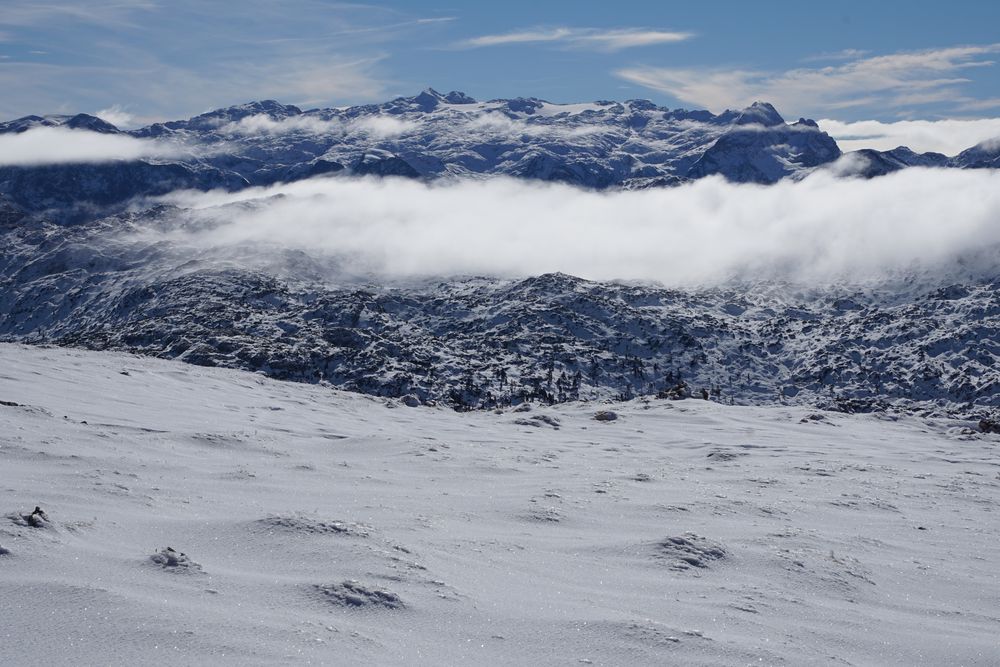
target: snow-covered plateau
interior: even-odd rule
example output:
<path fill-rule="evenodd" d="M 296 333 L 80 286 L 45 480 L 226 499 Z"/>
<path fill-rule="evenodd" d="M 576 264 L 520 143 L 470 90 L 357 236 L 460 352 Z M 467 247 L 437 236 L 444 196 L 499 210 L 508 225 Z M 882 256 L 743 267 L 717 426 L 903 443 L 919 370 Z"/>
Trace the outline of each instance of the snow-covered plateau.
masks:
<path fill-rule="evenodd" d="M 995 665 L 1000 655 L 1000 552 L 998 436 L 956 419 L 833 413 L 791 406 L 754 407 L 643 398 L 613 405 L 593 401 L 464 413 L 278 380 L 243 371 L 202 367 L 126 354 L 4 344 L 0 357 L 0 663 L 12 665 L 101 664 L 360 664 Z"/>

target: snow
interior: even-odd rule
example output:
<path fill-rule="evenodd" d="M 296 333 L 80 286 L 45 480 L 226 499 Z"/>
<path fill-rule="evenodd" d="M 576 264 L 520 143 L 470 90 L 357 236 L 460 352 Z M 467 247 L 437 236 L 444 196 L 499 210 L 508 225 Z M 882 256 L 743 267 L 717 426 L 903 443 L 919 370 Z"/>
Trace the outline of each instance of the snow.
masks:
<path fill-rule="evenodd" d="M 968 422 L 813 412 L 803 408 L 726 406 L 708 401 L 639 400 L 613 406 L 617 419 L 594 420 L 606 404 L 585 402 L 498 412 L 460 413 L 274 380 L 245 372 L 203 368 L 133 355 L 0 345 L 0 661 L 4 664 L 444 664 L 943 664 L 990 665 L 1000 656 L 997 574 L 1000 569 L 998 436 L 977 433 Z M 28 519 L 37 504 L 48 519 Z"/>

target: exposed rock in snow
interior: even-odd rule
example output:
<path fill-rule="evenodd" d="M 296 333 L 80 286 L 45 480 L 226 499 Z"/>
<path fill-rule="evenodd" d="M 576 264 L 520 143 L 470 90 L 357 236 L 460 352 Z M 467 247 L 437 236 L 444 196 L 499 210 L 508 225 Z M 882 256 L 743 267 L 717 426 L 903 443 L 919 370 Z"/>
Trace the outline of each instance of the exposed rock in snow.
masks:
<path fill-rule="evenodd" d="M 183 572 L 188 573 L 201 572 L 202 566 L 190 559 L 187 555 L 168 546 L 162 549 L 150 556 L 150 560 L 153 564 L 157 565 L 166 571 L 175 572 Z"/>
<path fill-rule="evenodd" d="M 372 587 L 353 580 L 334 584 L 316 585 L 316 589 L 327 600 L 336 606 L 362 608 L 369 607 L 389 609 L 403 609 L 405 605 L 399 596 L 385 589 Z"/>

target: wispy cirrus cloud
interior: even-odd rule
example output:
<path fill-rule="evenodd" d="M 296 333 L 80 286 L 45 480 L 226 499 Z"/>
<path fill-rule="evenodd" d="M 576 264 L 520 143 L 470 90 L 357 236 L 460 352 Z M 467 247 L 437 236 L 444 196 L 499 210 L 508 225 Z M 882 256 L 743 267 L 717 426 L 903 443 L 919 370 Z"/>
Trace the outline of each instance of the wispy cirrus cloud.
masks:
<path fill-rule="evenodd" d="M 36 113 L 73 112 L 83 109 L 108 109 L 112 101 L 129 109 L 142 122 L 187 115 L 219 106 L 270 97 L 306 106 L 370 101 L 384 97 L 391 81 L 385 62 L 392 45 L 414 35 L 435 33 L 455 19 L 449 16 L 423 16 L 401 10 L 364 4 L 326 0 L 290 0 L 281 4 L 260 0 L 244 0 L 235 14 L 223 4 L 190 0 L 93 0 L 37 2 L 26 0 L 1 0 L 0 34 L 49 53 L 43 61 L 31 57 L 28 50 L 0 61 L 0 118 Z"/>
<path fill-rule="evenodd" d="M 72 113 L 84 108 L 115 109 L 106 106 L 109 99 L 125 100 L 129 109 L 154 110 L 153 114 L 132 112 L 130 122 L 148 123 L 183 114 L 189 114 L 252 99 L 280 99 L 306 106 L 313 106 L 345 98 L 353 100 L 377 99 L 385 94 L 385 84 L 378 66 L 382 55 L 356 59 L 333 58 L 324 54 L 295 53 L 278 55 L 268 62 L 257 64 L 242 62 L 216 62 L 198 69 L 168 64 L 142 54 L 134 54 L 127 65 L 117 67 L 76 65 L 63 66 L 44 63 L 10 62 L 0 67 L 0 89 L 18 93 L 0 100 L 0 118 L 11 118 L 29 113 Z"/>
<path fill-rule="evenodd" d="M 963 85 L 970 82 L 969 73 L 978 68 L 990 67 L 995 63 L 990 57 L 1000 51 L 1000 43 L 895 53 L 881 56 L 855 57 L 841 64 L 815 68 L 799 68 L 776 72 L 744 69 L 680 68 L 642 66 L 621 69 L 616 72 L 618 77 L 635 84 L 672 95 L 683 102 L 714 109 L 743 106 L 757 99 L 769 100 L 781 109 L 804 115 L 827 113 L 831 110 L 879 106 L 881 114 L 888 108 L 895 109 L 941 103 L 957 105 L 977 102 L 961 92 Z"/>
<path fill-rule="evenodd" d="M 570 48 L 586 48 L 611 52 L 631 48 L 679 42 L 691 39 L 694 35 L 688 32 L 669 31 L 644 28 L 604 29 L 588 28 L 550 27 L 548 28 L 534 28 L 511 32 L 476 37 L 460 41 L 454 45 L 455 48 L 468 49 L 534 43 L 546 43 L 555 44 Z"/>
<path fill-rule="evenodd" d="M 961 111 L 976 111 L 1000 109 L 1000 98 L 991 98 L 987 99 L 975 99 L 962 102 L 958 108 Z"/>
<path fill-rule="evenodd" d="M 0 25 L 23 27 L 45 25 L 53 21 L 64 20 L 119 26 L 126 25 L 136 25 L 132 18 L 138 12 L 148 12 L 158 9 L 158 4 L 149 0 L 77 0 L 73 2 L 38 2 L 22 0 L 6 0 L 3 12 L 0 15 Z"/>
<path fill-rule="evenodd" d="M 870 51 L 866 50 L 851 48 L 838 51 L 822 53 L 804 58 L 802 62 L 826 62 L 850 60 L 857 60 L 867 55 Z"/>

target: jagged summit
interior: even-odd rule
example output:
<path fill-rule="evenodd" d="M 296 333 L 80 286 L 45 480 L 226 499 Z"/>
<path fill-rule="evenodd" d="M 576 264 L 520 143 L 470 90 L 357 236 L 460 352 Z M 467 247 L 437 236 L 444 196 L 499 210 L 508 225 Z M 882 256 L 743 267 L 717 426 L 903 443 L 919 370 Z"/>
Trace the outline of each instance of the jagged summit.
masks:
<path fill-rule="evenodd" d="M 737 125 L 761 125 L 765 127 L 773 127 L 785 124 L 785 120 L 770 103 L 758 101 L 755 101 L 749 106 L 735 113 L 735 117 L 732 122 Z"/>
<path fill-rule="evenodd" d="M 260 100 L 218 109 L 197 116 L 191 120 L 212 118 L 217 119 L 222 118 L 232 120 L 238 120 L 249 116 L 264 115 L 274 118 L 285 118 L 303 113 L 299 107 L 292 105 L 286 105 L 273 100 Z"/>
<path fill-rule="evenodd" d="M 451 104 L 472 104 L 476 103 L 476 100 L 462 92 L 458 91 L 451 91 L 444 96 L 445 100 Z"/>
<path fill-rule="evenodd" d="M 120 132 L 119 128 L 112 124 L 96 116 L 81 113 L 70 117 L 60 124 L 63 126 L 72 129 L 83 129 L 95 132 L 104 133 L 116 133 Z"/>
<path fill-rule="evenodd" d="M 43 116 L 31 115 L 5 122 L 0 123 L 0 134 L 9 133 L 21 133 L 36 127 L 63 127 L 69 129 L 75 129 L 88 130 L 94 132 L 111 134 L 120 132 L 119 128 L 95 116 L 81 113 L 74 115 L 56 114 Z"/>
<path fill-rule="evenodd" d="M 395 102 L 399 102 L 414 106 L 424 112 L 429 112 L 433 111 L 443 104 L 463 105 L 466 104 L 475 104 L 476 100 L 462 92 L 458 91 L 451 91 L 446 94 L 442 94 L 430 86 L 413 97 L 404 97 L 396 98 Z"/>
<path fill-rule="evenodd" d="M 432 88 L 428 88 L 409 100 L 413 104 L 425 112 L 431 111 L 437 108 L 440 103 L 444 101 L 444 97 Z"/>

